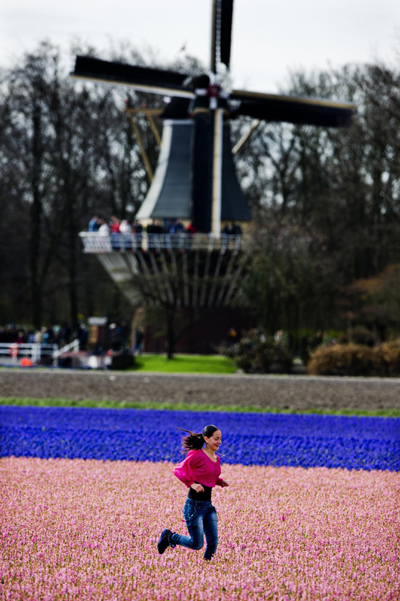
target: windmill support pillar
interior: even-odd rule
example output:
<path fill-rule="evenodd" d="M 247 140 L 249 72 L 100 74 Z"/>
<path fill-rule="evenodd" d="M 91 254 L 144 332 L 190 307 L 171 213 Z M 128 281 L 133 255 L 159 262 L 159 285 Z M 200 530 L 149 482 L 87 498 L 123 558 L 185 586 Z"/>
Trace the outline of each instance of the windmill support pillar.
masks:
<path fill-rule="evenodd" d="M 221 231 L 221 208 L 222 186 L 222 167 L 223 145 L 223 109 L 216 109 L 214 113 L 214 141 L 213 164 L 212 175 L 213 179 L 212 184 L 212 216 L 211 231 L 214 237 L 219 238 Z"/>

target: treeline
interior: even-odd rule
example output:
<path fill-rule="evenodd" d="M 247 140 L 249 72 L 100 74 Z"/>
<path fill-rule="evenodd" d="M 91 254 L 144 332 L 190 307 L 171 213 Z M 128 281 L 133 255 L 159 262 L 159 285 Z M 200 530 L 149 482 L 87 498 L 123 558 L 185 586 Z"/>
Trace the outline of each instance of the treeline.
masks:
<path fill-rule="evenodd" d="M 124 110 L 126 94 L 117 89 L 82 84 L 70 78 L 74 57 L 64 58 L 56 47 L 43 43 L 34 54 L 25 55 L 18 66 L 2 73 L 0 108 L 0 156 L 1 166 L 0 189 L 0 277 L 2 284 L 0 294 L 0 324 L 12 321 L 31 324 L 38 328 L 44 323 L 58 323 L 64 320 L 74 326 L 77 314 L 91 315 L 97 312 L 108 314 L 130 312 L 126 302 L 110 283 L 109 278 L 94 257 L 84 256 L 78 233 L 87 227 L 88 220 L 96 213 L 108 218 L 114 214 L 122 218 L 134 216 L 145 196 L 148 184 L 136 142 Z M 156 162 L 156 147 L 144 121 L 141 126 L 151 161 Z M 143 59 L 137 54 L 128 59 L 140 63 Z M 155 98 L 146 98 L 147 103 L 156 102 Z M 138 95 L 137 102 L 143 102 L 143 95 Z"/>
<path fill-rule="evenodd" d="M 352 126 L 347 131 L 285 125 L 264 124 L 252 138 L 240 165 L 256 215 L 255 250 L 252 274 L 248 283 L 247 294 L 263 328 L 268 334 L 280 329 L 291 332 L 298 341 L 304 333 L 335 329 L 341 340 L 380 340 L 400 334 L 400 318 L 399 269 L 392 267 L 400 263 L 400 73 L 381 65 L 363 65 L 328 71 L 312 75 L 301 73 L 293 75 L 290 88 L 284 91 L 298 95 L 354 102 L 359 107 Z"/>
<path fill-rule="evenodd" d="M 397 328 L 396 310 L 385 316 L 381 299 L 378 310 L 370 298 L 363 305 L 353 283 L 383 274 L 386 267 L 400 263 L 400 74 L 393 69 L 378 64 L 348 67 L 313 74 L 295 73 L 284 93 L 356 102 L 359 111 L 350 130 L 331 130 L 284 124 L 261 124 L 236 159 L 241 182 L 253 209 L 256 246 L 251 269 L 243 290 L 243 301 L 251 306 L 260 325 L 268 332 L 284 329 L 297 333 L 307 328 L 313 331 L 349 327 L 361 323 L 370 328 Z M 129 316 L 131 310 L 94 257 L 83 256 L 79 235 L 93 214 L 133 219 L 149 187 L 138 147 L 124 109 L 125 91 L 73 81 L 67 73 L 72 69 L 73 57 L 63 58 L 57 48 L 44 43 L 33 53 L 22 57 L 18 67 L 2 71 L 0 94 L 0 324 L 14 321 L 39 327 L 47 323 L 76 322 L 77 315 L 108 314 L 113 320 Z M 140 125 L 151 162 L 156 164 L 158 150 L 144 118 Z M 152 95 L 131 94 L 131 102 L 135 105 L 160 106 L 162 99 Z M 189 57 L 172 67 L 194 74 L 202 70 L 195 60 Z M 118 58 L 138 64 L 148 63 L 138 52 L 131 49 Z M 239 120 L 231 125 L 236 139 L 250 124 Z"/>

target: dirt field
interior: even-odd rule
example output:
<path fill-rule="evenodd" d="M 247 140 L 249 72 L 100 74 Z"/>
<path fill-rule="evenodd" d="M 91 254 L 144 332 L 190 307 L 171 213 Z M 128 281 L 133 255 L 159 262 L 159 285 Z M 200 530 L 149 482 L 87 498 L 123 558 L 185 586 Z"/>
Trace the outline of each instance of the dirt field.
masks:
<path fill-rule="evenodd" d="M 302 410 L 321 408 L 326 409 L 344 408 L 365 410 L 384 409 L 400 409 L 400 380 L 311 377 L 303 376 L 265 376 L 231 375 L 216 376 L 176 375 L 112 372 L 99 372 L 46 370 L 0 369 L 0 396 L 5 397 L 87 399 L 122 400 L 139 402 L 150 401 L 160 402 L 213 403 L 223 405 L 255 406 Z"/>

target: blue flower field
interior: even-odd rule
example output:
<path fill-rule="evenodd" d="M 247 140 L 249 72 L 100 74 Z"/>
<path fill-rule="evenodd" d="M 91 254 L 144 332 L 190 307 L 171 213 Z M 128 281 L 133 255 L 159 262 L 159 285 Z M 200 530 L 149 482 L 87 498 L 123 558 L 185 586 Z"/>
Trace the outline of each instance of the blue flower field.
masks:
<path fill-rule="evenodd" d="M 222 431 L 223 441 L 221 456 L 223 462 L 228 464 L 344 468 L 351 469 L 400 471 L 400 418 L 362 417 L 239 413 L 122 409 L 57 408 L 0 406 L 0 456 L 143 461 L 168 461 L 177 462 L 182 459 L 181 442 L 183 434 L 178 427 L 200 432 L 206 424 L 215 424 Z"/>

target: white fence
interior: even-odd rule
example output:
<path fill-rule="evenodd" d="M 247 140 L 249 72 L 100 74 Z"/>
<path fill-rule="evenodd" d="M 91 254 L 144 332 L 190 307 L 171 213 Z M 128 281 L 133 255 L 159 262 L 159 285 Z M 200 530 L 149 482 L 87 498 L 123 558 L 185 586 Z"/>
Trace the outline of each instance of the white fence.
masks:
<path fill-rule="evenodd" d="M 80 340 L 76 339 L 75 340 L 61 348 L 56 350 L 53 353 L 53 359 L 54 361 L 62 355 L 68 352 L 78 352 L 80 347 L 79 346 L 79 341 Z"/>
<path fill-rule="evenodd" d="M 6 363 L 9 365 L 17 364 L 21 358 L 28 358 L 35 364 L 39 364 L 43 358 L 49 358 L 54 365 L 58 358 L 66 352 L 79 350 L 79 340 L 76 339 L 71 343 L 59 349 L 57 344 L 33 343 L 0 343 L 0 363 Z"/>

